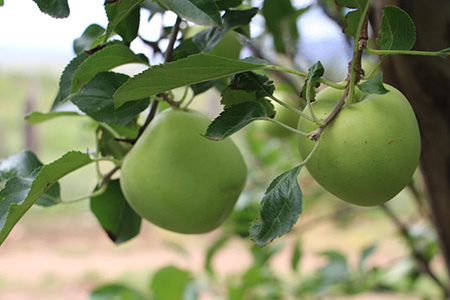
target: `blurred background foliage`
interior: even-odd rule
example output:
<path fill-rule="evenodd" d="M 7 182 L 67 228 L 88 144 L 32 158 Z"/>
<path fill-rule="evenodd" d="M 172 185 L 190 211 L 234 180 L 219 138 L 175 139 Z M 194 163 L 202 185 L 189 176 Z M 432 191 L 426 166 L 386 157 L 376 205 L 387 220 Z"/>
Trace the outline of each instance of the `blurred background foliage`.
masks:
<path fill-rule="evenodd" d="M 157 299 L 161 300 L 188 299 L 260 300 L 267 299 L 440 299 L 441 291 L 424 268 L 424 264 L 433 269 L 433 274 L 445 280 L 446 275 L 423 195 L 423 183 L 419 172 L 415 175 L 413 183 L 384 207 L 364 208 L 353 206 L 338 200 L 320 188 L 303 169 L 299 180 L 304 196 L 303 212 L 293 230 L 287 235 L 262 248 L 253 245 L 248 235 L 249 223 L 259 216 L 259 202 L 270 180 L 300 161 L 297 151 L 295 137 L 272 124 L 256 122 L 233 137 L 242 151 L 249 167 L 247 186 L 232 215 L 220 229 L 205 235 L 185 236 L 165 231 L 145 222 L 139 236 L 124 245 L 116 246 L 110 242 L 90 211 L 88 200 L 44 209 L 35 206 L 16 227 L 10 237 L 0 249 L 0 299 L 61 299 L 62 294 L 67 299 Z M 11 69 L 0 72 L 0 158 L 25 149 L 33 150 L 45 164 L 72 150 L 86 151 L 95 147 L 95 124 L 87 117 L 76 118 L 64 117 L 33 126 L 27 125 L 21 117 L 31 110 L 46 111 L 52 104 L 58 85 L 58 74 L 45 71 L 45 66 L 38 72 L 22 72 Z M 285 42 L 278 41 L 280 26 L 272 23 L 276 15 L 272 15 L 268 1 L 254 21 L 261 26 L 267 23 L 268 32 L 254 27 L 255 48 L 245 47 L 240 55 L 257 54 L 260 49 L 270 61 L 303 69 L 320 59 L 327 70 L 326 77 L 336 81 L 342 80 L 350 57 L 350 44 L 340 32 L 343 12 L 330 1 L 313 1 L 309 4 L 281 1 L 297 13 L 293 15 Z M 96 182 L 95 172 L 87 167 L 61 180 L 63 199 L 69 200 L 90 194 Z M 267 75 L 276 82 L 278 98 L 302 106 L 294 90 L 299 87 L 271 74 Z M 219 112 L 219 92 L 212 90 L 194 102 L 193 106 L 212 116 Z M 321 28 L 330 31 L 314 36 L 303 26 L 319 16 L 333 26 Z M 281 107 L 276 118 L 282 118 Z M 366 59 L 367 68 L 373 62 Z"/>

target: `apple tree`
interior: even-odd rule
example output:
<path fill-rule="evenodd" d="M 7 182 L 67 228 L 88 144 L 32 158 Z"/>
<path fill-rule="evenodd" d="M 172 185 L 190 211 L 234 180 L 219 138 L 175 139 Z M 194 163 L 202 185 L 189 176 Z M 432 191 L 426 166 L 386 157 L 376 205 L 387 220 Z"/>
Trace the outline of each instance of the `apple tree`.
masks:
<path fill-rule="evenodd" d="M 437 133 L 427 126 L 444 130 L 449 125 L 442 120 L 443 108 L 432 118 L 419 95 L 437 94 L 446 96 L 444 77 L 448 79 L 449 49 L 443 38 L 434 43 L 422 42 L 431 36 L 418 29 L 416 38 L 415 13 L 421 9 L 408 2 L 397 1 L 398 6 L 385 5 L 384 1 L 354 0 L 320 1 L 324 9 L 333 13 L 352 45 L 352 57 L 344 80 L 336 83 L 326 78 L 320 61 L 303 70 L 275 61 L 274 57 L 281 56 L 292 62 L 297 52 L 298 29 L 296 21 L 307 9 L 295 9 L 290 0 L 266 0 L 261 2 L 237 0 L 107 0 L 103 5 L 109 22 L 105 29 L 93 22 L 74 43 L 75 56 L 62 72 L 56 97 L 49 112 L 33 112 L 26 116 L 26 122 L 33 124 L 51 122 L 53 118 L 87 116 L 95 122 L 96 149 L 86 152 L 72 151 L 44 166 L 33 152 L 26 151 L 4 158 L 0 163 L 0 245 L 32 205 L 53 206 L 61 202 L 59 179 L 85 166 L 106 161 L 113 165 L 106 173 L 97 168 L 98 183 L 90 198 L 91 209 L 112 241 L 118 245 L 138 235 L 142 218 L 162 228 L 183 233 L 202 233 L 215 229 L 226 221 L 245 186 L 248 168 L 231 137 L 253 123 L 270 123 L 296 135 L 301 162 L 288 168 L 268 183 L 260 203 L 259 216 L 252 221 L 244 218 L 245 236 L 261 248 L 290 232 L 302 212 L 303 196 L 298 180 L 299 173 L 306 169 L 323 188 L 346 202 L 362 206 L 381 206 L 394 221 L 399 221 L 384 204 L 409 184 L 421 157 L 435 223 L 447 264 L 450 259 L 448 227 L 439 228 L 448 222 L 448 204 L 442 204 L 448 194 L 448 172 L 434 173 L 448 165 L 448 152 L 443 151 L 442 163 L 435 167 L 434 154 L 438 146 L 448 150 L 448 134 L 441 140 L 432 140 Z M 142 9 L 148 11 L 151 18 L 158 14 L 174 16 L 174 24 L 161 28 L 160 40 L 144 41 L 152 50 L 152 58 L 135 52 L 129 47 L 139 36 Z M 191 103 L 211 88 L 218 90 L 222 111 L 212 120 L 190 108 Z M 70 12 L 67 0 L 34 0 L 42 12 L 56 18 L 66 18 Z M 422 253 L 412 244 L 412 252 L 445 295 L 449 295 L 448 286 L 434 275 Z M 125 64 L 140 64 L 147 69 L 131 76 L 118 72 L 114 69 Z M 278 83 L 291 87 L 294 101 L 279 98 L 275 92 Z M 264 35 L 253 37 L 250 27 L 258 16 L 265 20 Z M 373 70 L 365 72 L 362 67 L 362 55 L 380 56 Z M 293 125 L 278 119 L 277 113 L 286 110 L 301 120 Z M 417 66 L 421 71 L 413 71 L 415 86 L 411 87 L 400 66 L 412 70 Z M 370 39 L 369 22 L 377 27 L 375 43 Z M 438 192 L 433 179 L 437 176 L 447 192 Z M 431 66 L 443 72 L 443 76 L 426 75 Z M 448 106 L 442 96 L 434 108 Z M 437 33 L 445 27 L 435 17 Z M 403 236 L 412 239 L 406 229 L 399 223 Z M 401 8 L 402 4 L 413 12 L 413 19 Z M 271 51 L 266 51 L 267 39 L 263 36 L 270 36 Z M 436 8 L 449 6 L 436 0 Z M 240 57 L 242 47 L 248 55 Z M 379 68 L 387 69 L 384 78 Z M 393 86 L 382 82 L 386 78 Z M 329 253 L 330 260 L 337 256 Z M 225 240 L 218 240 L 217 247 Z"/>

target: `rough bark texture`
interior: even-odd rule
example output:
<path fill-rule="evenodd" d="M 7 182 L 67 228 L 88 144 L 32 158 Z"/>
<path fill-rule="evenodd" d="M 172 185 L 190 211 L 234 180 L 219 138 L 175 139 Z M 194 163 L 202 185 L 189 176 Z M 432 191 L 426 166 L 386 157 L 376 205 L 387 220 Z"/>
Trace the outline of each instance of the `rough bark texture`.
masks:
<path fill-rule="evenodd" d="M 447 268 L 450 273 L 450 58 L 414 56 L 395 56 L 387 59 L 383 65 L 384 81 L 396 87 L 404 93 L 411 103 L 418 118 L 422 139 L 422 151 L 420 165 L 426 186 L 427 197 L 432 211 L 432 217 L 439 239 L 442 252 L 445 259 Z M 435 51 L 450 47 L 450 0 L 440 0 L 415 1 L 407 0 L 378 0 L 373 2 L 372 19 L 376 33 L 378 31 L 382 8 L 386 5 L 395 5 L 406 11 L 411 17 L 416 25 L 417 39 L 414 49 L 419 50 Z"/>

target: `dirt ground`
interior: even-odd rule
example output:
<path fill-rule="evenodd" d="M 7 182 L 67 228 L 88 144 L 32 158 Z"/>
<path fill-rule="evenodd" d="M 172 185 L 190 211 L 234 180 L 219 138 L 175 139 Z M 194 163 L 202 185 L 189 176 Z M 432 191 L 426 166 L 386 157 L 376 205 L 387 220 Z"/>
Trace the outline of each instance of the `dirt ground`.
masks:
<path fill-rule="evenodd" d="M 212 242 L 217 235 L 217 231 L 203 235 L 183 236 L 165 231 L 145 223 L 139 236 L 130 242 L 117 246 L 110 242 L 89 212 L 55 217 L 40 217 L 39 212 L 30 212 L 15 228 L 0 249 L 0 300 L 77 300 L 88 299 L 89 291 L 102 284 L 117 280 L 128 283 L 133 287 L 144 288 L 148 283 L 151 273 L 164 266 L 175 265 L 195 273 L 201 273 L 203 266 L 206 246 Z M 364 233 L 365 223 L 361 221 L 360 230 L 356 229 L 350 237 L 339 237 L 330 233 L 331 227 L 325 224 L 303 235 L 303 245 L 311 245 L 304 248 L 301 264 L 302 270 L 310 270 L 321 265 L 324 261 L 314 254 L 324 249 L 345 248 L 351 257 L 354 253 L 348 252 L 351 248 L 358 249 L 375 237 Z M 242 273 L 251 264 L 251 257 L 245 245 L 238 239 L 228 244 L 215 258 L 213 262 L 214 267 L 224 277 Z M 372 259 L 372 263 L 385 264 L 402 255 L 402 245 L 394 236 L 386 238 Z M 330 298 L 326 300 L 414 300 L 418 298 L 389 295 L 367 294 L 349 298 Z M 281 272 L 289 272 L 291 252 L 288 246 L 271 261 L 274 268 Z M 205 295 L 202 300 L 211 299 Z M 393 248 L 398 252 L 393 255 Z M 287 237 L 284 242 L 290 242 Z"/>

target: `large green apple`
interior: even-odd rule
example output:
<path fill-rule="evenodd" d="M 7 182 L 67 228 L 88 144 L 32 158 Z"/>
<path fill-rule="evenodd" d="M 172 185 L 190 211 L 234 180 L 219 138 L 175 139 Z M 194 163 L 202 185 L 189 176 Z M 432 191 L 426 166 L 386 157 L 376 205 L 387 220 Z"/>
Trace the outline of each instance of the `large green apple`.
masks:
<path fill-rule="evenodd" d="M 230 138 L 218 142 L 209 140 L 201 136 L 206 130 L 211 121 L 208 117 L 194 110 L 169 109 L 160 113 L 150 124 L 125 158 L 121 170 L 121 186 L 126 199 L 134 210 L 141 216 L 156 225 L 169 230 L 182 233 L 202 233 L 210 231 L 222 224 L 232 210 L 246 182 L 247 168 L 240 151 Z"/>
<path fill-rule="evenodd" d="M 314 179 L 324 188 L 339 198 L 350 203 L 363 206 L 373 206 L 381 204 L 391 199 L 407 185 L 417 167 L 420 153 L 420 138 L 418 125 L 413 111 L 408 101 L 401 92 L 389 85 L 384 86 L 390 91 L 384 95 L 366 94 L 357 89 L 356 98 L 357 102 L 343 107 L 339 113 L 325 129 L 321 135 L 319 147 L 306 164 L 306 167 Z M 315 114 L 322 121 L 330 113 L 344 92 L 329 87 L 317 94 L 316 101 L 311 105 Z M 312 150 L 314 143 L 307 138 L 298 137 L 298 146 L 301 157 L 305 159 Z M 298 129 L 305 132 L 310 132 L 318 128 L 315 124 L 303 118 L 299 119 Z M 306 114 L 310 110 L 305 109 Z"/>

